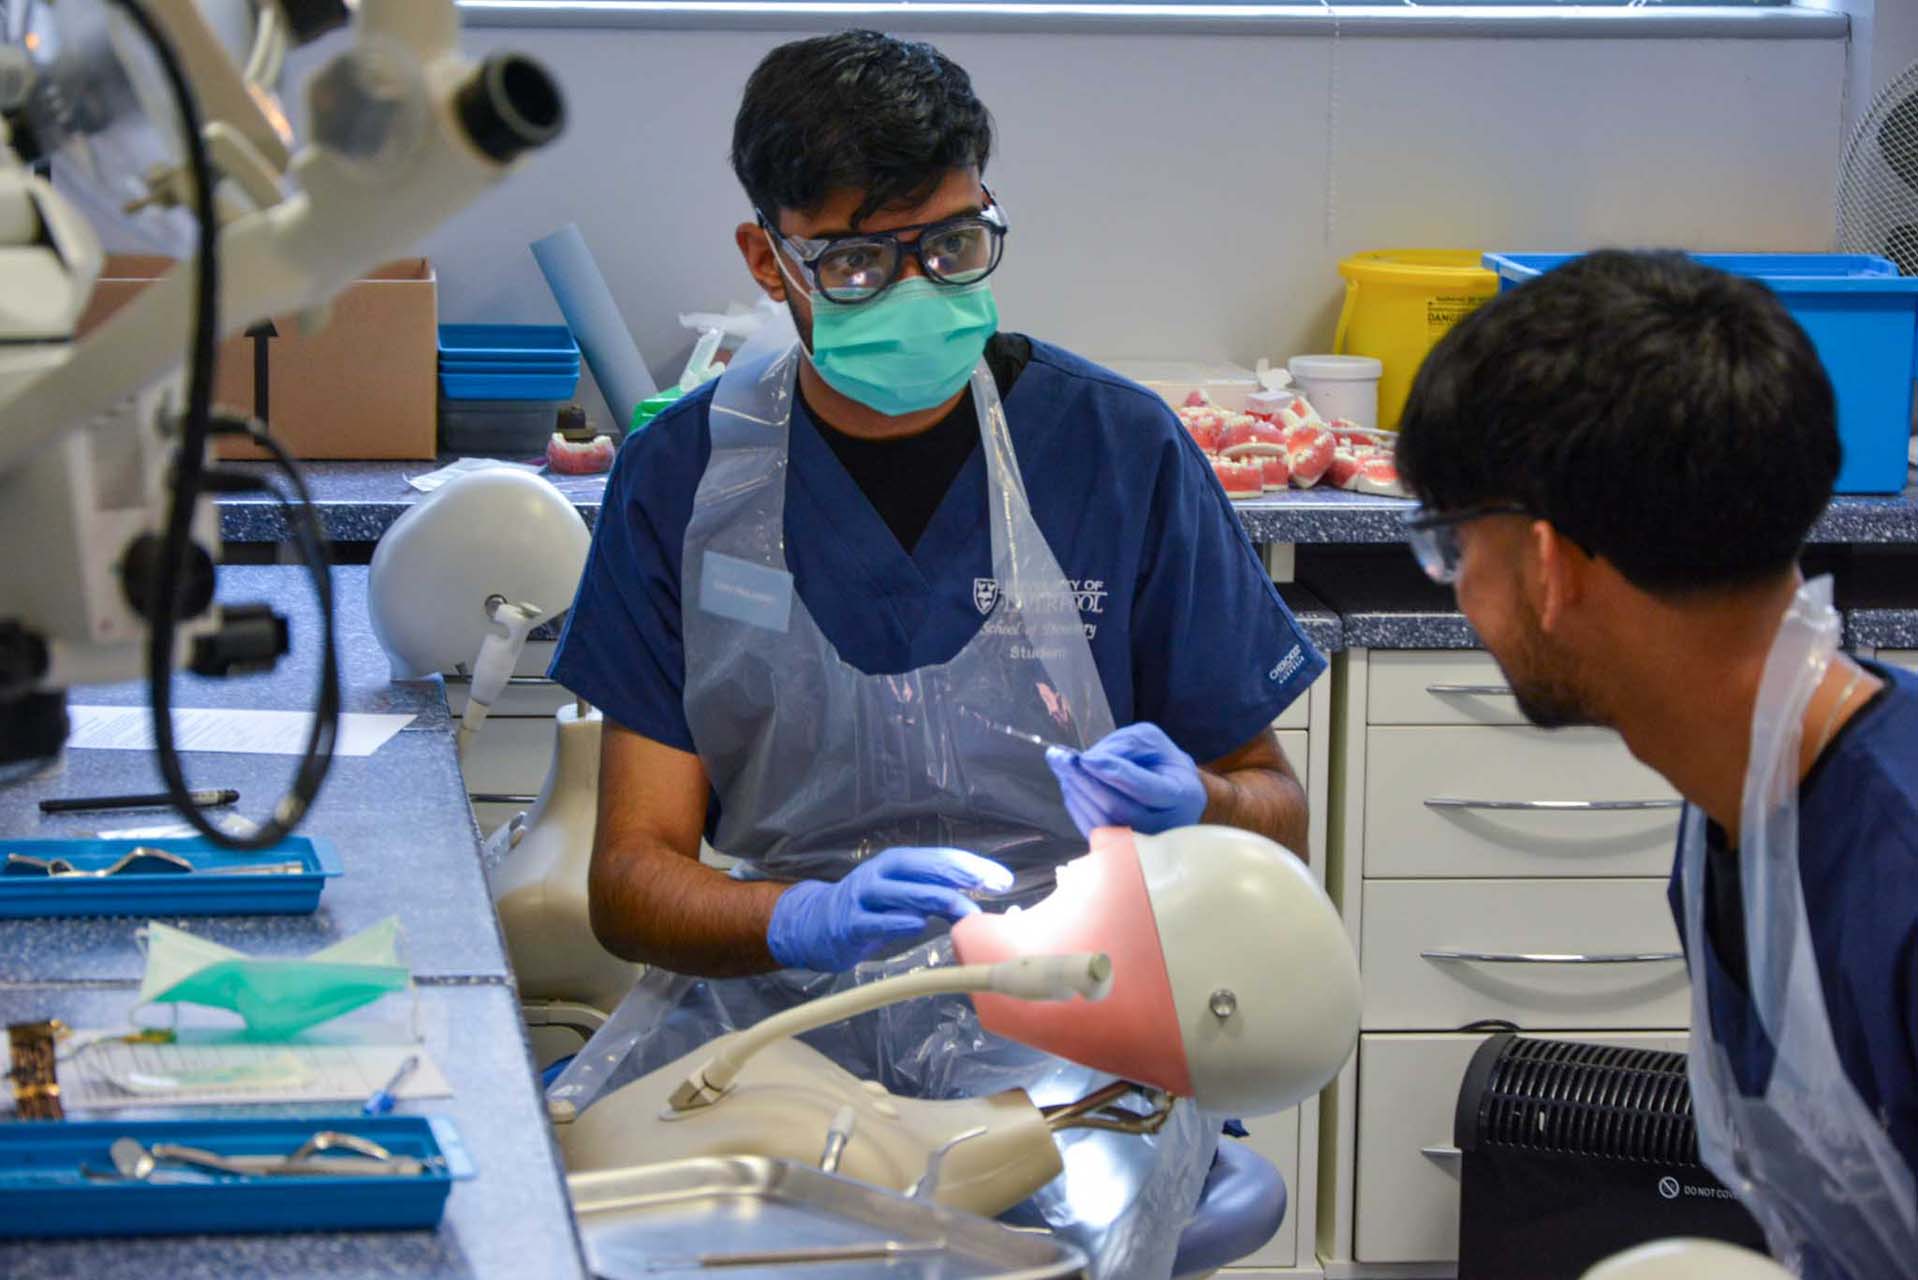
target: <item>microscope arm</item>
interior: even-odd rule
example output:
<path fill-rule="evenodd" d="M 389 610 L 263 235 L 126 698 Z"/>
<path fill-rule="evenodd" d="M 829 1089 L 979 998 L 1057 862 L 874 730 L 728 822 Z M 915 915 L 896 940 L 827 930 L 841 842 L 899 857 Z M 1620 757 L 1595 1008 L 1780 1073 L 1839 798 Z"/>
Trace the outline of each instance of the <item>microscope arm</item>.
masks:
<path fill-rule="evenodd" d="M 558 128 L 559 99 L 549 79 L 534 63 L 509 55 L 475 67 L 457 52 L 454 0 L 363 0 L 357 26 L 360 42 L 315 75 L 314 142 L 295 156 L 288 174 L 297 191 L 277 204 L 243 214 L 223 227 L 220 240 L 222 329 L 229 335 L 266 316 L 316 307 L 367 269 L 404 252 L 506 175 L 519 153 L 547 141 Z M 54 367 L 0 399 L 0 476 L 47 450 L 60 434 L 107 412 L 178 366 L 191 307 L 193 272 L 177 269 L 144 290 Z M 392 120 L 391 138 L 368 154 L 362 138 L 367 119 Z"/>

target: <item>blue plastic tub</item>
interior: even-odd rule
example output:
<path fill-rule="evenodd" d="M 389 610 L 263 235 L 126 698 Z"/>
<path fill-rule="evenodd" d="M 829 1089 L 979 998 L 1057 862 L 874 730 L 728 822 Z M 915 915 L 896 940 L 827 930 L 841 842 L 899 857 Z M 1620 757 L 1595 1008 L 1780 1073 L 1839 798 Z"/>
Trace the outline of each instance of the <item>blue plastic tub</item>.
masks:
<path fill-rule="evenodd" d="M 439 327 L 438 351 L 441 358 L 520 359 L 549 359 L 556 355 L 565 355 L 577 362 L 581 351 L 569 328 L 563 325 L 522 325 L 446 324 Z"/>
<path fill-rule="evenodd" d="M 0 874 L 0 918 L 35 918 L 80 916 L 180 916 L 306 914 L 316 911 L 327 879 L 343 873 L 337 854 L 330 842 L 305 836 L 289 836 L 266 853 L 246 853 L 220 849 L 204 838 L 93 839 L 8 839 L 0 849 L 0 865 L 11 852 L 42 859 L 64 858 L 80 869 L 102 869 L 137 847 L 160 848 L 187 858 L 196 866 L 196 872 L 122 873 L 103 878 Z M 267 874 L 203 874 L 197 870 L 296 861 L 305 865 L 307 871 Z"/>
<path fill-rule="evenodd" d="M 579 380 L 578 370 L 542 374 L 440 373 L 440 385 L 443 396 L 449 400 L 531 401 L 568 401 L 572 398 Z"/>
<path fill-rule="evenodd" d="M 581 361 L 577 358 L 562 357 L 546 361 L 531 359 L 490 360 L 466 357 L 449 357 L 439 360 L 438 368 L 441 373 L 502 374 L 517 375 L 549 375 L 569 372 L 576 377 L 581 370 Z"/>
<path fill-rule="evenodd" d="M 1835 389 L 1843 457 L 1835 491 L 1847 494 L 1900 493 L 1906 486 L 1914 377 L 1918 377 L 1918 278 L 1903 278 L 1890 260 L 1868 254 L 1694 254 L 1704 264 L 1759 280 L 1775 292 L 1811 338 Z M 1580 256 L 1570 254 L 1486 254 L 1483 264 L 1498 275 L 1502 292 Z"/>
<path fill-rule="evenodd" d="M 212 1118 L 166 1121 L 111 1120 L 0 1125 L 0 1238 L 86 1237 L 433 1228 L 440 1222 L 453 1181 L 473 1178 L 475 1171 L 454 1127 L 443 1117 L 401 1116 L 370 1118 L 356 1116 L 258 1119 Z M 322 1130 L 344 1131 L 374 1141 L 392 1153 L 425 1160 L 430 1167 L 418 1175 L 333 1175 L 233 1178 L 213 1174 L 207 1181 L 136 1181 L 89 1178 L 84 1170 L 112 1173 L 111 1143 L 128 1136 L 150 1149 L 155 1142 L 192 1146 L 228 1156 L 289 1154 Z"/>

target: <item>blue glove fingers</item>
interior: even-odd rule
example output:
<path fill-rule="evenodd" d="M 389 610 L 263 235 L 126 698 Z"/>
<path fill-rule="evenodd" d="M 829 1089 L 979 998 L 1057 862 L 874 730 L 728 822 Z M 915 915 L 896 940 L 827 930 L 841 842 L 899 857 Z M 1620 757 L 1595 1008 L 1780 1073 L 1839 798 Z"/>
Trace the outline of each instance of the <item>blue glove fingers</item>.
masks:
<path fill-rule="evenodd" d="M 1092 748 L 1093 753 L 1120 755 L 1142 763 L 1161 759 L 1176 758 L 1180 753 L 1176 745 L 1160 727 L 1150 722 L 1139 722 L 1121 728 L 1108 735 Z"/>
<path fill-rule="evenodd" d="M 938 885 L 884 878 L 862 887 L 858 901 L 863 909 L 873 912 L 908 910 L 926 917 L 936 916 L 955 921 L 978 912 L 978 906 L 961 891 Z"/>
<path fill-rule="evenodd" d="M 1093 830 L 1108 824 L 1100 813 L 1086 802 L 1077 790 L 1069 789 L 1062 791 L 1065 806 L 1069 815 L 1082 834 L 1089 836 Z"/>
<path fill-rule="evenodd" d="M 1092 777 L 1140 805 L 1157 810 L 1171 807 L 1178 801 L 1182 789 L 1176 779 L 1151 771 L 1123 757 L 1093 753 L 1082 757 L 1080 764 Z"/>
<path fill-rule="evenodd" d="M 1073 765 L 1075 776 L 1073 791 L 1086 811 L 1097 819 L 1094 826 L 1135 826 L 1138 819 L 1147 812 L 1146 808 L 1132 798 L 1098 777 L 1087 768 L 1085 758 L 1081 757 Z"/>
<path fill-rule="evenodd" d="M 883 852 L 869 864 L 873 873 L 893 882 L 916 882 L 964 890 L 981 889 L 1000 891 L 1010 888 L 1013 882 L 1012 873 L 1002 865 L 989 859 L 958 849 L 942 848 L 896 847 Z"/>

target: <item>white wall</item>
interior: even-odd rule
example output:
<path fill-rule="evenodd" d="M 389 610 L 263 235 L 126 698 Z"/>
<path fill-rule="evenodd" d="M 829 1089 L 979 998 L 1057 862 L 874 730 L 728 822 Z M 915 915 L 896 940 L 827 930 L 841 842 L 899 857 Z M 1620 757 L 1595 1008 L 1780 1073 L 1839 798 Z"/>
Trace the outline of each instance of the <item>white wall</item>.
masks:
<path fill-rule="evenodd" d="M 1831 236 L 1831 189 L 1842 129 L 1846 50 L 1841 40 L 1412 38 L 1234 35 L 966 33 L 929 37 L 969 69 L 999 123 L 1002 141 L 989 176 L 1015 222 L 998 288 L 1007 324 L 1096 355 L 1252 359 L 1325 347 L 1342 293 L 1334 264 L 1349 251 L 1396 246 L 1571 248 L 1609 242 L 1756 249 L 1822 249 Z M 468 49 L 519 48 L 547 62 L 563 81 L 572 121 L 566 137 L 513 182 L 443 228 L 424 246 L 440 267 L 443 314 L 450 319 L 549 319 L 558 316 L 525 245 L 566 220 L 581 224 L 655 373 L 675 376 L 690 344 L 673 315 L 748 296 L 731 233 L 746 207 L 726 163 L 732 115 L 749 69 L 784 34 L 749 31 L 491 29 L 468 32 Z"/>

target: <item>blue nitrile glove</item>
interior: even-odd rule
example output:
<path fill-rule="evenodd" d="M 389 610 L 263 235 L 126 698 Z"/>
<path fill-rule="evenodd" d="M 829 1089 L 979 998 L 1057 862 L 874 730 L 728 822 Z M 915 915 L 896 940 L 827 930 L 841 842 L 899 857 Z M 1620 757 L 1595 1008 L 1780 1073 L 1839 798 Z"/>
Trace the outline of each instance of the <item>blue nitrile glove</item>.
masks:
<path fill-rule="evenodd" d="M 1068 812 L 1084 835 L 1101 826 L 1125 826 L 1148 835 L 1199 822 L 1206 808 L 1207 794 L 1196 763 L 1155 724 L 1141 722 L 1116 730 L 1082 753 L 1051 747 L 1045 757 L 1058 780 Z"/>
<path fill-rule="evenodd" d="M 810 880 L 796 883 L 777 899 L 767 933 L 768 950 L 783 967 L 824 972 L 845 971 L 890 944 L 917 937 L 934 917 L 956 921 L 980 910 L 965 892 L 971 890 L 1006 891 L 1014 884 L 1011 872 L 997 862 L 958 849 L 894 847 L 862 863 L 838 882 Z"/>

